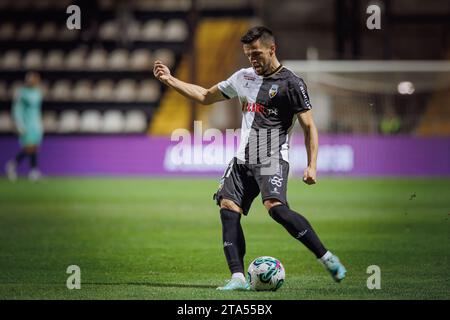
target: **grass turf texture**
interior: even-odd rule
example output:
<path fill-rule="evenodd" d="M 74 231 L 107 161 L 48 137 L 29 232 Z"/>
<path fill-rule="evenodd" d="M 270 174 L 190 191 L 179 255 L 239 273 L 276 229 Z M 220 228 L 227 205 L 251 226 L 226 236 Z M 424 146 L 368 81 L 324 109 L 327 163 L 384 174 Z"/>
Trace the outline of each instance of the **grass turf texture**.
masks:
<path fill-rule="evenodd" d="M 316 186 L 308 186 L 297 180 L 290 180 L 288 195 L 291 207 L 307 217 L 328 248 L 337 254 L 348 268 L 348 276 L 343 283 L 336 284 L 311 253 L 267 215 L 258 197 L 248 217 L 242 220 L 247 242 L 246 265 L 257 256 L 270 255 L 280 259 L 285 266 L 287 277 L 285 283 L 278 292 L 219 292 L 215 290 L 229 275 L 222 249 L 220 217 L 211 195 L 217 189 L 217 180 L 137 179 L 48 179 L 35 184 L 23 180 L 13 184 L 0 178 L 0 299 L 450 299 L 449 255 L 450 180 L 432 179 L 322 179 Z M 73 264 L 81 267 L 81 290 L 68 290 L 66 268 Z M 366 285 L 368 265 L 378 265 L 381 269 L 381 290 L 369 290 Z"/>

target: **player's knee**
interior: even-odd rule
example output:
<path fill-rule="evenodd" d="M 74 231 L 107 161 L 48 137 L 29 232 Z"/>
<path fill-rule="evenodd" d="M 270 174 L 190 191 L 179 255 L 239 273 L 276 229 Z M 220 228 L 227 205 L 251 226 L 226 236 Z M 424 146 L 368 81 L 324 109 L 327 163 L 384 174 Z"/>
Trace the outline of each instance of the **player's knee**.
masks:
<path fill-rule="evenodd" d="M 235 203 L 231 200 L 227 199 L 222 199 L 220 203 L 220 208 L 222 209 L 226 209 L 228 210 L 237 212 L 242 214 L 243 212 L 242 208 L 241 208 Z"/>
<path fill-rule="evenodd" d="M 35 153 L 37 149 L 36 146 L 26 146 L 25 148 L 25 152 L 28 154 L 30 154 Z"/>
<path fill-rule="evenodd" d="M 274 205 L 269 209 L 268 210 L 269 215 L 276 221 L 282 224 L 286 221 L 290 219 L 288 218 L 291 214 L 292 213 L 288 207 L 280 202 L 279 203 L 278 205 Z"/>
<path fill-rule="evenodd" d="M 271 209 L 276 207 L 277 206 L 283 205 L 283 203 L 276 199 L 268 199 L 264 201 L 264 205 L 268 212 L 270 213 Z"/>

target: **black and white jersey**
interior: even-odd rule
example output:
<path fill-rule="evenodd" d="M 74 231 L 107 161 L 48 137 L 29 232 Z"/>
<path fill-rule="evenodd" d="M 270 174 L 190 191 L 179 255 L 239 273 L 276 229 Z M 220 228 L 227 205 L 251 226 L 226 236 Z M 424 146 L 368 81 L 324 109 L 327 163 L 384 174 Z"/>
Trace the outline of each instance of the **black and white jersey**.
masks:
<path fill-rule="evenodd" d="M 236 157 L 242 161 L 248 162 L 249 160 L 258 158 L 259 164 L 261 155 L 261 148 L 264 147 L 263 153 L 270 158 L 276 151 L 283 160 L 288 161 L 289 138 L 298 113 L 303 112 L 312 108 L 304 81 L 290 70 L 281 65 L 272 74 L 264 77 L 256 74 L 253 68 L 245 68 L 238 71 L 226 80 L 219 83 L 218 88 L 226 98 L 238 97 L 242 108 L 243 116 L 242 120 L 240 145 Z"/>

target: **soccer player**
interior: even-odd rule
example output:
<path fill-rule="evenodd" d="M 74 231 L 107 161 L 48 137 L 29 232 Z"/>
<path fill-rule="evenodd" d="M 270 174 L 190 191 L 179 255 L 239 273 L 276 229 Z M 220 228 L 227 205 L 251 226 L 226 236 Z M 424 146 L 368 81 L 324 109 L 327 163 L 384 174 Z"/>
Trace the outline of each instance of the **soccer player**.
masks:
<path fill-rule="evenodd" d="M 28 72 L 25 77 L 25 85 L 16 91 L 12 109 L 12 115 L 19 137 L 19 141 L 21 148 L 15 158 L 7 162 L 6 167 L 7 177 L 14 182 L 17 178 L 17 167 L 24 158 L 28 157 L 30 161 L 30 165 L 31 169 L 28 176 L 30 180 L 35 181 L 41 178 L 41 174 L 38 168 L 38 149 L 41 143 L 43 137 L 43 133 L 41 121 L 41 115 L 42 93 L 39 88 L 40 80 L 40 75 L 35 72 Z"/>
<path fill-rule="evenodd" d="M 226 285 L 216 289 L 223 290 L 247 290 L 249 286 L 244 275 L 244 257 L 246 248 L 244 235 L 240 222 L 242 215 L 247 215 L 253 200 L 261 192 L 263 203 L 270 216 L 310 250 L 331 274 L 332 278 L 338 282 L 345 278 L 346 270 L 337 257 L 326 249 L 306 218 L 290 208 L 286 197 L 289 166 L 288 158 L 289 138 L 293 126 L 297 117 L 304 132 L 308 161 L 302 180 L 309 185 L 316 184 L 316 168 L 318 148 L 318 133 L 313 120 L 310 101 L 304 81 L 277 60 L 275 39 L 272 32 L 266 27 L 253 27 L 241 38 L 244 54 L 248 57 L 251 67 L 242 69 L 236 72 L 229 78 L 208 89 L 184 82 L 172 76 L 169 69 L 160 61 L 154 62 L 154 73 L 155 77 L 184 96 L 205 105 L 226 99 L 238 97 L 242 106 L 243 115 L 240 145 L 236 156 L 232 159 L 221 180 L 221 185 L 214 197 L 220 207 L 224 252 L 232 276 Z M 275 170 L 268 170 L 268 164 L 272 165 L 275 161 Z"/>

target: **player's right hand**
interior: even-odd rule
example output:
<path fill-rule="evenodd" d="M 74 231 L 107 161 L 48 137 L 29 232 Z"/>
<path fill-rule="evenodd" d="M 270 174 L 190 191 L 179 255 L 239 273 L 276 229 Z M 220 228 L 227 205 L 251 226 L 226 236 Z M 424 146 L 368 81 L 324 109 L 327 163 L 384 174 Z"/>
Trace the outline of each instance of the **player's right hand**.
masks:
<path fill-rule="evenodd" d="M 303 182 L 309 185 L 315 184 L 316 182 L 316 178 L 317 174 L 316 173 L 316 169 L 308 166 L 304 171 L 303 180 Z"/>
<path fill-rule="evenodd" d="M 165 65 L 160 60 L 156 60 L 154 63 L 154 65 L 153 72 L 155 77 L 160 81 L 164 83 L 165 83 L 169 80 L 171 76 L 169 68 Z"/>

